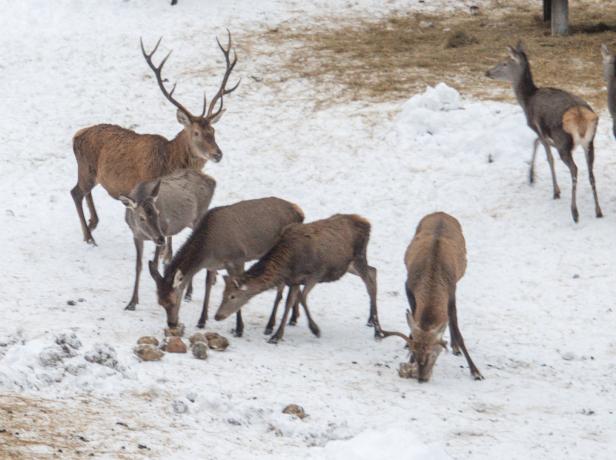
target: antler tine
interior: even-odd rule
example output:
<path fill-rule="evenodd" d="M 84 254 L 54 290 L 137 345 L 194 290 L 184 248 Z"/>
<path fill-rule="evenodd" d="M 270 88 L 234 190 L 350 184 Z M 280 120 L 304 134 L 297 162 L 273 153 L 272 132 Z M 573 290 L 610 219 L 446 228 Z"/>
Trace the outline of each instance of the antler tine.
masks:
<path fill-rule="evenodd" d="M 237 62 L 237 55 L 234 49 L 233 59 L 231 62 L 230 55 L 232 45 L 232 41 L 230 32 L 227 28 L 228 36 L 228 44 L 226 50 L 217 37 L 216 39 L 217 43 L 225 58 L 226 68 L 219 90 L 212 99 L 208 110 L 206 118 L 213 118 L 219 115 L 223 108 L 223 96 L 229 94 L 237 89 L 241 81 L 241 80 L 231 88 L 227 89 L 226 86 L 228 79 Z M 215 107 L 219 103 L 218 111 L 214 112 Z"/>
<path fill-rule="evenodd" d="M 400 332 L 390 331 L 381 331 L 383 332 L 383 336 L 384 338 L 392 336 L 397 336 L 402 338 L 410 347 L 412 344 L 412 339 Z"/>
<path fill-rule="evenodd" d="M 140 42 L 142 53 L 149 67 L 151 68 L 155 75 L 159 86 L 165 98 L 190 118 L 194 118 L 190 112 L 181 104 L 177 100 L 173 98 L 173 94 L 176 88 L 176 83 L 173 84 L 171 91 L 167 91 L 164 85 L 161 74 L 163 67 L 172 53 L 172 50 L 162 59 L 158 67 L 152 62 L 152 57 L 156 52 L 161 42 L 163 37 L 160 37 L 151 53 L 148 54 L 145 50 L 141 36 L 140 38 Z"/>

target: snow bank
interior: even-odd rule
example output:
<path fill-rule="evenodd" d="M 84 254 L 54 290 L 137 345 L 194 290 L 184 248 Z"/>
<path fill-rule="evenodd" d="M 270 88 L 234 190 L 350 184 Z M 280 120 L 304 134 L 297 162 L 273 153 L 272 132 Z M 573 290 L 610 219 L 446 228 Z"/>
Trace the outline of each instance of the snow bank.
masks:
<path fill-rule="evenodd" d="M 331 460 L 373 460 L 401 458 L 408 460 L 448 460 L 452 459 L 441 448 L 428 446 L 421 442 L 411 429 L 405 429 L 397 427 L 391 427 L 384 429 L 375 429 L 367 430 L 350 439 L 329 442 L 323 449 L 313 449 L 319 453 L 313 452 L 311 458 Z"/>

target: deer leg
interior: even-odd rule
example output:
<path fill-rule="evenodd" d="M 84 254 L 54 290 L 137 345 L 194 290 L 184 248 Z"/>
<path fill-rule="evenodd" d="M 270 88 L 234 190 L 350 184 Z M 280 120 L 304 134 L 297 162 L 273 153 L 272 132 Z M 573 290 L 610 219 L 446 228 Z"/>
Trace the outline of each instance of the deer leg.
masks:
<path fill-rule="evenodd" d="M 136 257 L 135 280 L 134 287 L 132 296 L 128 304 L 126 305 L 125 310 L 134 311 L 135 307 L 138 303 L 138 295 L 140 276 L 142 265 L 143 244 L 143 240 L 138 239 L 134 238 L 134 242 L 136 250 Z"/>
<path fill-rule="evenodd" d="M 586 158 L 587 166 L 588 164 L 589 179 L 591 186 L 595 203 L 595 207 L 596 217 L 599 218 L 603 217 L 603 214 L 599 204 L 597 191 L 596 190 L 595 180 L 593 168 L 594 166 L 594 140 L 592 140 L 585 149 Z"/>
<path fill-rule="evenodd" d="M 198 321 L 197 328 L 203 329 L 208 318 L 208 308 L 210 296 L 211 289 L 215 282 L 216 278 L 216 271 L 207 270 L 205 285 L 205 292 L 203 306 L 201 315 Z"/>
<path fill-rule="evenodd" d="M 283 284 L 277 287 L 276 299 L 275 297 L 273 308 L 264 332 L 264 334 L 268 335 L 272 333 L 275 325 L 276 316 L 278 307 L 280 302 L 282 298 L 285 285 Z"/>
<path fill-rule="evenodd" d="M 172 236 L 171 238 L 170 236 L 166 238 L 166 241 L 163 254 L 163 264 L 167 265 L 168 264 L 169 264 L 172 259 L 173 252 L 172 245 Z"/>
<path fill-rule="evenodd" d="M 79 183 L 71 190 L 71 195 L 74 201 L 78 214 L 80 221 L 85 242 L 92 245 L 96 246 L 96 243 L 92 236 L 91 232 L 86 223 L 85 217 L 83 209 L 83 199 L 85 195 Z"/>
<path fill-rule="evenodd" d="M 457 346 L 461 349 L 466 359 L 469 366 L 472 377 L 476 380 L 481 380 L 484 378 L 472 360 L 466 348 L 457 320 L 457 312 L 455 292 L 449 298 L 448 309 L 450 333 L 452 336 L 452 343 L 455 342 Z"/>
<path fill-rule="evenodd" d="M 88 223 L 88 227 L 91 232 L 97 227 L 99 220 L 96 210 L 94 205 L 93 198 L 90 190 L 85 196 L 88 207 L 90 214 L 90 218 Z"/>
<path fill-rule="evenodd" d="M 189 302 L 192 300 L 193 286 L 193 279 L 192 276 L 187 286 L 187 288 L 186 292 L 184 296 L 185 301 Z"/>
<path fill-rule="evenodd" d="M 530 164 L 529 173 L 529 182 L 530 184 L 534 184 L 535 178 L 535 171 L 534 173 L 536 155 L 537 151 L 538 145 L 540 142 L 540 138 L 538 137 L 534 140 L 533 147 L 533 151 Z"/>
<path fill-rule="evenodd" d="M 579 215 L 576 202 L 577 176 L 578 170 L 576 165 L 572 157 L 571 152 L 571 148 L 567 150 L 559 150 L 560 155 L 562 160 L 568 167 L 570 171 L 572 182 L 571 209 L 571 211 L 574 222 L 578 223 L 579 219 Z"/>
<path fill-rule="evenodd" d="M 241 309 L 236 312 L 236 327 L 231 330 L 235 337 L 242 337 L 244 328 L 244 324 L 241 313 Z M 233 276 L 239 276 L 243 274 L 244 270 L 244 263 L 240 264 L 237 264 L 231 267 L 227 268 L 227 273 Z"/>
<path fill-rule="evenodd" d="M 307 297 L 309 293 L 314 287 L 317 283 L 313 281 L 308 281 L 310 282 L 306 283 L 302 291 L 299 296 L 299 299 L 301 303 L 307 318 L 310 331 L 317 337 L 320 337 L 320 330 L 318 326 L 312 317 L 309 311 L 307 303 Z M 294 309 L 298 308 L 297 302 L 294 305 Z"/>
<path fill-rule="evenodd" d="M 291 317 L 289 321 L 288 325 L 295 326 L 297 325 L 298 318 L 300 313 L 299 309 L 299 305 L 301 296 L 298 296 L 298 300 L 293 306 Z"/>
<path fill-rule="evenodd" d="M 284 333 L 285 326 L 287 322 L 290 311 L 292 307 L 295 303 L 297 299 L 299 288 L 300 287 L 296 285 L 292 285 L 289 289 L 285 305 L 285 309 L 284 313 L 283 318 L 275 334 L 270 338 L 268 342 L 274 344 L 278 343 L 283 337 Z"/>
<path fill-rule="evenodd" d="M 370 299 L 370 312 L 367 325 L 375 328 L 375 338 L 379 338 L 383 337 L 383 334 L 378 317 L 377 305 L 376 301 L 377 293 L 377 269 L 368 265 L 364 256 L 352 262 L 348 271 L 360 277 L 364 283 L 368 292 Z"/>
<path fill-rule="evenodd" d="M 546 153 L 546 157 L 548 161 L 551 173 L 553 186 L 553 199 L 560 199 L 560 190 L 557 182 L 555 169 L 554 160 L 549 144 L 545 142 L 542 142 Z"/>

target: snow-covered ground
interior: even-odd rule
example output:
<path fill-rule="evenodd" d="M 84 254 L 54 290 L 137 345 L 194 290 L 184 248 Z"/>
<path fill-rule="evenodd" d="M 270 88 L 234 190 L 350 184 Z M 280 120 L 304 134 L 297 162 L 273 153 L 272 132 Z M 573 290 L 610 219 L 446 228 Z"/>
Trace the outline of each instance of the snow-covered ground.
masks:
<path fill-rule="evenodd" d="M 375 14 L 400 7 L 425 8 L 455 2 L 373 1 L 343 2 L 257 1 L 212 2 L 181 0 L 177 8 L 152 0 L 100 2 L 0 1 L 0 77 L 3 89 L 0 110 L 0 180 L 3 274 L 0 284 L 0 458 L 93 455 L 99 458 L 236 458 L 427 459 L 612 458 L 616 447 L 616 358 L 614 277 L 616 209 L 616 146 L 606 114 L 602 114 L 597 140 L 596 176 L 605 219 L 596 220 L 582 153 L 578 151 L 580 224 L 573 224 L 569 210 L 570 175 L 560 161 L 556 168 L 564 198 L 553 202 L 547 162 L 539 156 L 537 185 L 526 183 L 532 138 L 518 106 L 468 100 L 444 84 L 396 104 L 354 103 L 316 109 L 312 98 L 317 90 L 299 78 L 274 89 L 257 82 L 264 64 L 241 52 L 235 76 L 243 76 L 239 90 L 225 101 L 228 110 L 217 127 L 217 140 L 225 155 L 222 163 L 205 165 L 218 184 L 213 206 L 273 194 L 301 204 L 309 221 L 338 212 L 357 212 L 374 224 L 368 258 L 379 271 L 379 311 L 384 328 L 405 330 L 402 255 L 421 216 L 436 210 L 448 211 L 462 222 L 468 245 L 469 268 L 458 289 L 460 323 L 469 351 L 487 380 L 471 381 L 464 358 L 443 354 L 428 385 L 398 378 L 397 365 L 407 357 L 398 339 L 375 342 L 365 324 L 369 303 L 361 282 L 353 276 L 314 289 L 311 306 L 323 336 L 316 340 L 304 325 L 288 329 L 282 344 L 268 345 L 263 330 L 274 293 L 260 295 L 245 308 L 246 332 L 242 339 L 230 337 L 231 320 L 206 326 L 231 338 L 230 349 L 201 362 L 188 355 L 168 355 L 158 363 L 139 363 L 131 350 L 142 335 L 161 335 L 165 317 L 146 269 L 142 277 L 141 302 L 136 312 L 124 312 L 133 283 L 134 249 L 122 206 L 99 187 L 93 193 L 101 221 L 94 234 L 99 247 L 85 245 L 69 191 L 77 181 L 71 139 L 76 129 L 103 121 L 172 137 L 179 129 L 173 108 L 163 99 L 138 49 L 138 37 L 150 44 L 164 34 L 163 48 L 174 48 L 165 76 L 178 82 L 178 97 L 192 108 L 198 107 L 204 86 L 212 94 L 223 66 L 214 39 L 228 27 L 241 39 L 242 33 L 286 20 L 309 21 L 312 15 Z M 197 277 L 194 301 L 182 305 L 180 316 L 192 334 L 202 300 L 203 273 Z M 302 405 L 309 416 L 302 420 L 280 413 L 289 402 Z M 74 333 L 82 344 L 62 353 L 57 336 Z M 106 351 L 105 366 L 83 359 Z M 219 304 L 222 282 L 214 288 L 212 309 Z"/>

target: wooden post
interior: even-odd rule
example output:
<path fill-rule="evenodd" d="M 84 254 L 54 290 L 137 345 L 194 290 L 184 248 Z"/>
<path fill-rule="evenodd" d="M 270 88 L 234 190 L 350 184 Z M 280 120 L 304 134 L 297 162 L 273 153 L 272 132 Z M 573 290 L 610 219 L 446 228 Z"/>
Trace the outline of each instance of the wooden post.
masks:
<path fill-rule="evenodd" d="M 552 0 L 543 0 L 543 21 L 546 22 L 551 21 L 551 16 Z"/>
<path fill-rule="evenodd" d="M 551 10 L 551 29 L 552 35 L 566 35 L 569 33 L 568 16 L 568 0 L 551 0 L 552 7 Z"/>

